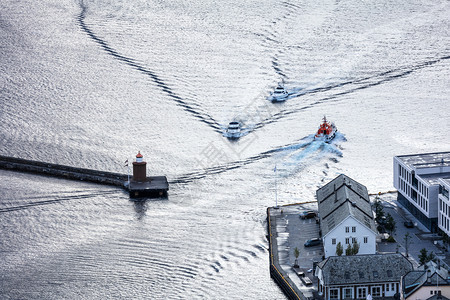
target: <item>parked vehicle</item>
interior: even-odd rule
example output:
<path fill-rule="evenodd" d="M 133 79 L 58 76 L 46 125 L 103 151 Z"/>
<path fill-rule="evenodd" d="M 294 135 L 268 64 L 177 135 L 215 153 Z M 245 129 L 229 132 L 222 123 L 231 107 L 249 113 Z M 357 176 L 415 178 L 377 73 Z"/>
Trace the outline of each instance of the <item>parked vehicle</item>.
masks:
<path fill-rule="evenodd" d="M 320 238 L 312 238 L 314 239 L 310 239 L 305 242 L 304 246 L 306 247 L 310 247 L 314 246 L 321 245 L 322 241 Z"/>
<path fill-rule="evenodd" d="M 304 211 L 300 213 L 300 218 L 305 219 L 313 218 L 316 217 L 316 212 L 315 212 L 311 210 L 307 210 L 309 211 Z"/>
<path fill-rule="evenodd" d="M 310 278 L 308 277 L 301 277 L 301 279 L 305 286 L 309 286 L 313 284 Z"/>
<path fill-rule="evenodd" d="M 414 224 L 411 220 L 407 220 L 405 221 L 404 222 L 404 226 L 407 228 L 414 228 Z"/>
<path fill-rule="evenodd" d="M 305 276 L 305 275 L 304 271 L 300 268 L 295 268 L 293 267 L 294 272 L 301 278 Z"/>

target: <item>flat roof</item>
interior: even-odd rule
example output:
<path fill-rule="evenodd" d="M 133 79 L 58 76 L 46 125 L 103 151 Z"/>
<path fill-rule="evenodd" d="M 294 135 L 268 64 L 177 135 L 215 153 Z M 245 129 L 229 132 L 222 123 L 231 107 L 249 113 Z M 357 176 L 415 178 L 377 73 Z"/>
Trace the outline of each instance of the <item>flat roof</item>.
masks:
<path fill-rule="evenodd" d="M 440 178 L 440 180 L 444 182 L 446 185 L 450 186 L 450 176 L 448 177 Z"/>
<path fill-rule="evenodd" d="M 444 178 L 444 180 L 450 184 L 450 172 L 444 172 L 446 173 L 441 173 L 425 174 L 417 175 L 415 176 L 422 179 L 431 185 L 435 185 L 439 184 L 439 180 L 440 178 Z"/>
<path fill-rule="evenodd" d="M 419 154 L 403 155 L 395 156 L 402 161 L 402 162 L 411 167 L 420 168 L 425 168 L 445 166 L 447 167 L 450 166 L 450 151 L 446 152 L 426 153 Z"/>

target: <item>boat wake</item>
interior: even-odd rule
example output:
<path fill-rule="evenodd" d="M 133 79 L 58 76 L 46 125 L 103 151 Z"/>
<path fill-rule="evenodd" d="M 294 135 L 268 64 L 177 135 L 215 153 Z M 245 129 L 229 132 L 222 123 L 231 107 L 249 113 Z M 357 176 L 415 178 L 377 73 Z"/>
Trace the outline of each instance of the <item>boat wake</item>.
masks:
<path fill-rule="evenodd" d="M 119 52 L 110 46 L 105 40 L 101 38 L 86 24 L 85 20 L 87 12 L 87 6 L 83 0 L 80 0 L 79 4 L 81 11 L 77 19 L 80 27 L 85 33 L 105 51 L 114 58 L 126 64 L 140 72 L 150 77 L 153 82 L 171 99 L 179 106 L 199 120 L 212 128 L 216 132 L 220 133 L 219 124 L 215 119 L 201 108 L 199 104 L 192 100 L 184 99 L 175 93 L 169 85 L 164 81 L 162 77 L 155 72 L 143 66 L 136 60 L 119 53 Z"/>
<path fill-rule="evenodd" d="M 119 194 L 121 191 L 113 191 L 105 190 L 103 191 L 98 191 L 90 193 L 78 193 L 61 196 L 55 194 L 54 199 L 39 201 L 34 201 L 23 203 L 19 200 L 20 204 L 16 203 L 19 201 L 15 200 L 14 199 L 14 203 L 18 204 L 4 207 L 0 207 L 0 213 L 3 213 L 15 211 L 22 210 L 39 206 L 59 203 L 65 201 L 70 201 L 84 199 L 89 199 L 101 196 L 113 194 Z M 33 198 L 37 200 L 40 198 L 44 198 L 48 199 L 47 195 L 42 197 Z M 11 202 L 13 201 L 5 201 L 7 202 Z M 32 198 L 26 198 L 29 199 L 34 199 Z"/>
<path fill-rule="evenodd" d="M 340 144 L 346 140 L 345 135 L 339 132 L 333 140 L 329 143 L 314 140 L 314 133 L 294 143 L 290 144 L 266 151 L 254 156 L 220 165 L 206 168 L 193 172 L 184 174 L 170 181 L 169 184 L 186 184 L 206 177 L 211 175 L 223 173 L 232 170 L 248 165 L 269 157 L 274 157 L 277 163 L 288 171 L 289 174 L 295 173 L 302 169 L 303 163 L 308 160 L 314 160 L 316 161 L 322 157 L 331 156 L 334 161 L 338 161 L 336 157 L 342 157 L 343 154 L 340 149 Z"/>
<path fill-rule="evenodd" d="M 344 156 L 340 148 L 340 144 L 346 140 L 345 136 L 338 132 L 333 140 L 328 143 L 321 140 L 314 140 L 314 135 L 312 134 L 306 137 L 302 142 L 295 145 L 279 148 L 274 156 L 276 166 L 277 176 L 284 178 L 289 177 L 299 172 L 309 165 L 314 164 L 323 159 L 331 159 L 335 162 L 337 162 L 339 157 Z"/>

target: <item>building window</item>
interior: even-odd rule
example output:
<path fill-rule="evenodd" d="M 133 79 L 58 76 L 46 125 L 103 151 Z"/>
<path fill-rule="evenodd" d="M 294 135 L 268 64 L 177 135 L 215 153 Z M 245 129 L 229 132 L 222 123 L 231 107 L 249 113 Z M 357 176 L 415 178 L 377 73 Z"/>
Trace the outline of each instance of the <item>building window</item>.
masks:
<path fill-rule="evenodd" d="M 367 288 L 365 287 L 358 287 L 357 290 L 357 298 L 366 298 L 367 294 Z"/>
<path fill-rule="evenodd" d="M 377 287 L 372 287 L 372 296 L 375 297 L 380 297 L 381 295 L 381 287 L 379 286 L 375 286 Z"/>
<path fill-rule="evenodd" d="M 329 299 L 339 299 L 339 289 L 330 289 L 330 295 Z"/>
<path fill-rule="evenodd" d="M 390 284 L 386 284 L 385 287 L 386 292 L 389 292 L 390 290 Z"/>
<path fill-rule="evenodd" d="M 348 233 L 349 233 L 349 227 L 347 225 L 345 228 L 345 232 Z"/>
<path fill-rule="evenodd" d="M 345 238 L 345 243 L 348 244 L 350 243 L 350 238 L 346 237 L 348 238 Z"/>
<path fill-rule="evenodd" d="M 342 298 L 347 298 L 352 299 L 353 297 L 353 288 L 344 288 L 343 291 L 344 297 Z"/>
<path fill-rule="evenodd" d="M 391 283 L 391 290 L 394 291 L 396 290 L 395 285 L 395 283 Z"/>
<path fill-rule="evenodd" d="M 356 231 L 356 227 L 354 225 L 352 228 L 352 232 L 355 233 Z"/>
<path fill-rule="evenodd" d="M 336 243 L 336 238 L 332 238 L 332 245 L 335 245 Z"/>
<path fill-rule="evenodd" d="M 357 243 L 357 238 L 352 238 L 352 243 Z"/>
<path fill-rule="evenodd" d="M 364 237 L 364 243 L 368 243 L 368 237 Z"/>

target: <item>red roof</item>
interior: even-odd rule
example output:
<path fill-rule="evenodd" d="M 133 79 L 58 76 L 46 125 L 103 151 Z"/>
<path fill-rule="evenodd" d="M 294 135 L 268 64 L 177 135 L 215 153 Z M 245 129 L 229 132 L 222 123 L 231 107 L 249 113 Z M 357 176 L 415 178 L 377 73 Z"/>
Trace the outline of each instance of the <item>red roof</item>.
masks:
<path fill-rule="evenodd" d="M 140 154 L 140 150 L 136 156 L 136 158 L 142 158 L 143 156 L 144 155 Z"/>

